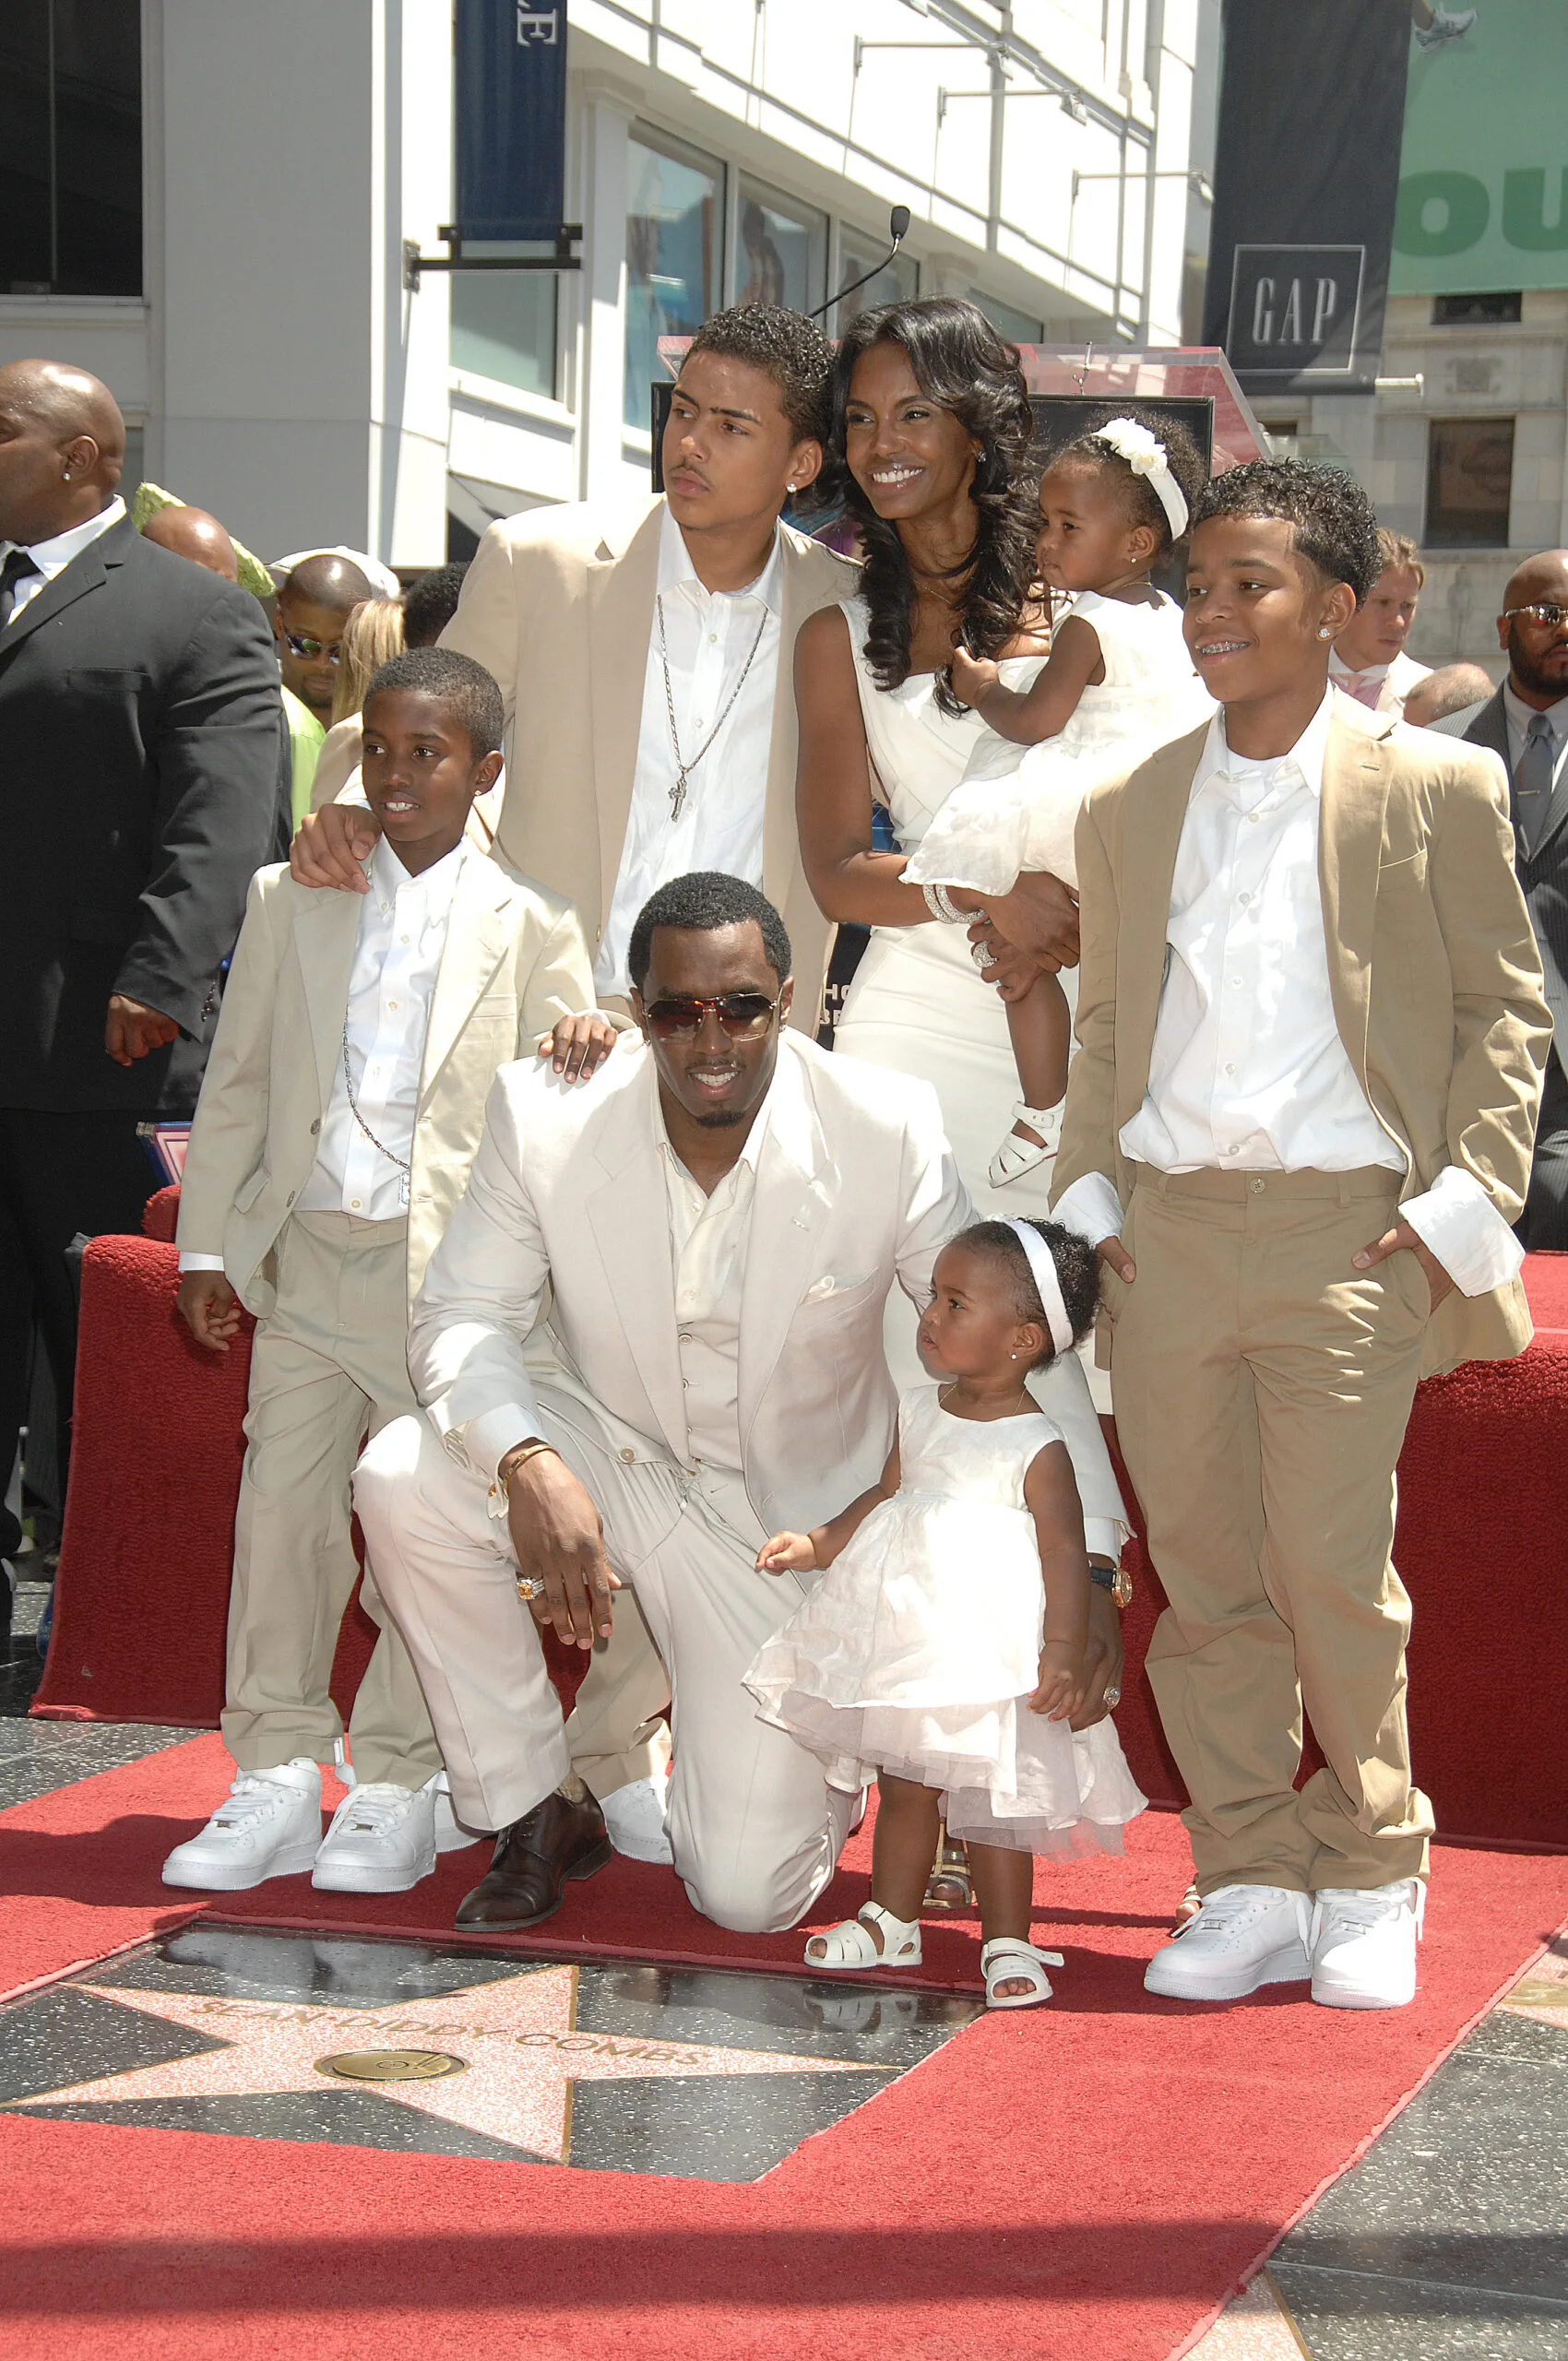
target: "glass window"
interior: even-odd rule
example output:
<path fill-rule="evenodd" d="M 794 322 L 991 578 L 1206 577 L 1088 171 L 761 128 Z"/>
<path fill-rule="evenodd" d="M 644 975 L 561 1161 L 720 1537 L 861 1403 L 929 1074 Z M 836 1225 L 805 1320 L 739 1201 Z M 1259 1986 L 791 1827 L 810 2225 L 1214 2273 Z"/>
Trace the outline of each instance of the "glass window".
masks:
<path fill-rule="evenodd" d="M 660 336 L 692 334 L 719 304 L 723 167 L 662 135 L 638 129 L 628 139 L 627 275 L 624 422 L 647 431 L 651 381 L 667 374 L 657 357 Z"/>
<path fill-rule="evenodd" d="M 553 398 L 556 384 L 558 276 L 551 270 L 523 273 L 494 272 L 452 273 L 449 359 L 452 368 L 474 372 L 531 394 Z M 553 253 L 552 247 L 519 245 L 517 254 Z M 504 249 L 469 247 L 466 252 L 499 253 Z"/>
<path fill-rule="evenodd" d="M 0 292 L 135 296 L 142 292 L 140 0 L 5 0 L 0 8 Z"/>
<path fill-rule="evenodd" d="M 1431 319 L 1432 326 L 1511 324 L 1522 322 L 1522 292 L 1513 291 L 1438 296 L 1433 299 Z"/>
<path fill-rule="evenodd" d="M 971 289 L 970 299 L 1004 339 L 1017 345 L 1037 344 L 1043 341 L 1043 323 L 1039 317 L 1028 315 L 1002 301 L 979 290 Z"/>
<path fill-rule="evenodd" d="M 835 280 L 837 289 L 850 288 L 867 270 L 874 273 L 864 284 L 836 305 L 836 333 L 840 336 L 861 312 L 886 303 L 914 299 L 919 290 L 919 268 L 914 259 L 900 253 L 883 267 L 875 267 L 887 250 L 888 237 L 864 232 L 841 223 L 838 240 L 838 265 Z"/>
<path fill-rule="evenodd" d="M 743 177 L 738 191 L 738 234 L 734 273 L 736 303 L 764 303 L 808 312 L 820 305 L 826 295 L 826 216 Z"/>
<path fill-rule="evenodd" d="M 1508 547 L 1515 420 L 1493 419 L 1432 420 L 1430 428 L 1425 543 L 1435 548 Z"/>

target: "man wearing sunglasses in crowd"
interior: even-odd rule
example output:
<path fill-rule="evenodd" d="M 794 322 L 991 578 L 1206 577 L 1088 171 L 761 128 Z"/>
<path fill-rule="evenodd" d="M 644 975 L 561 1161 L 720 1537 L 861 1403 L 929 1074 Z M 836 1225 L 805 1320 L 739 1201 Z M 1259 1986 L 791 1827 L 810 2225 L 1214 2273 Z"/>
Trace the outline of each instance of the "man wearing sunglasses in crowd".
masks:
<path fill-rule="evenodd" d="M 1568 550 L 1558 549 L 1526 559 L 1507 584 L 1498 627 L 1500 644 L 1509 659 L 1508 674 L 1493 695 L 1431 725 L 1439 730 L 1501 753 L 1508 771 L 1517 871 L 1538 941 L 1555 1036 L 1546 1072 L 1529 1191 L 1516 1231 L 1529 1251 L 1568 1251 Z"/>
<path fill-rule="evenodd" d="M 316 765 L 330 720 L 344 629 L 352 608 L 376 594 L 359 566 L 335 553 L 308 555 L 293 567 L 279 589 L 273 620 L 292 751 L 292 816 L 295 825 L 309 811 Z"/>
<path fill-rule="evenodd" d="M 600 1802 L 570 1767 L 570 1744 L 533 1625 L 587 1651 L 638 1607 L 667 1670 L 675 1744 L 667 1822 L 674 1866 L 697 1910 L 737 1930 L 780 1929 L 802 1918 L 830 1875 L 849 1824 L 851 1798 L 827 1786 L 818 1761 L 757 1716 L 742 1675 L 802 1596 L 796 1578 L 757 1572 L 756 1551 L 773 1528 L 805 1529 L 875 1479 L 890 1445 L 897 1406 L 883 1347 L 883 1311 L 894 1283 L 923 1302 L 936 1254 L 969 1213 L 927 1085 L 824 1051 L 789 1025 L 792 959 L 783 920 L 754 885 L 701 872 L 659 888 L 636 918 L 626 951 L 636 1028 L 588 1089 L 575 1089 L 546 1062 L 502 1068 L 468 1189 L 433 1259 L 412 1318 L 409 1363 L 424 1413 L 390 1423 L 366 1447 L 354 1498 L 385 1597 L 414 1658 L 463 1823 L 499 1832 L 490 1871 L 459 1907 L 457 1926 L 473 1934 L 516 1931 L 550 1916 L 567 1880 L 590 1876 L 611 1854 Z M 1121 1665 L 1116 1607 L 1096 1590 L 1094 1695 Z"/>

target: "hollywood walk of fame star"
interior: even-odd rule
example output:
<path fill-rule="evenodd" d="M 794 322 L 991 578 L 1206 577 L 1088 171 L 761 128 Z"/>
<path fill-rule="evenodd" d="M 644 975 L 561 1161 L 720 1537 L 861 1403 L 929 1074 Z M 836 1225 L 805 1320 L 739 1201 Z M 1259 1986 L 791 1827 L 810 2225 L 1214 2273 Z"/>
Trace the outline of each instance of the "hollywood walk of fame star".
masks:
<path fill-rule="evenodd" d="M 540 2157 L 565 2162 L 570 2150 L 571 2086 L 577 2082 L 672 2077 L 873 2071 L 841 2060 L 580 2031 L 575 2025 L 577 1971 L 569 1965 L 540 1968 L 440 1998 L 420 1997 L 377 2009 L 342 2008 L 79 1985 L 77 1989 L 227 2044 L 222 2049 L 105 2075 L 12 2101 L 18 2108 L 174 2098 L 260 2096 L 333 2088 L 321 2062 L 334 2053 L 419 2049 L 445 2052 L 462 2059 L 466 2070 L 435 2079 L 374 2083 L 374 2095 Z M 338 2082 L 338 2089 L 373 2086 Z"/>

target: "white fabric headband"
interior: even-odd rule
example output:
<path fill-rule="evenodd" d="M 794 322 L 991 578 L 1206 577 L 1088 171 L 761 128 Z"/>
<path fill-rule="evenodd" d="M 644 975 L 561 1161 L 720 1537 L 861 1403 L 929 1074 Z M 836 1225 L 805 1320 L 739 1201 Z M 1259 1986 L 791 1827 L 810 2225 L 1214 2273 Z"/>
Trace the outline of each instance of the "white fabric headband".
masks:
<path fill-rule="evenodd" d="M 1108 444 L 1137 476 L 1146 480 L 1167 515 L 1173 540 L 1181 540 L 1190 519 L 1187 503 L 1169 467 L 1166 449 L 1146 428 L 1129 419 L 1117 419 L 1093 431 L 1092 440 Z"/>
<path fill-rule="evenodd" d="M 1010 1219 L 1007 1224 L 1022 1244 L 1044 1311 L 1053 1349 L 1058 1355 L 1073 1348 L 1074 1335 L 1061 1285 L 1050 1250 L 1037 1229 L 1023 1220 Z"/>

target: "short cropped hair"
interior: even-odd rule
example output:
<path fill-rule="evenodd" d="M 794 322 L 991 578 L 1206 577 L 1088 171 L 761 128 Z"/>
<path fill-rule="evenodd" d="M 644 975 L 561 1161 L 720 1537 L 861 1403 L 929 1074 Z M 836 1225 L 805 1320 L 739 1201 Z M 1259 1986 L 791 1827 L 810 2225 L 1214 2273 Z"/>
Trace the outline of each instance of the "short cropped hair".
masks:
<path fill-rule="evenodd" d="M 433 646 L 456 611 L 468 564 L 451 563 L 421 575 L 403 595 L 404 640 L 409 648 Z"/>
<path fill-rule="evenodd" d="M 491 674 L 474 659 L 453 649 L 422 647 L 409 649 L 385 663 L 374 675 L 365 692 L 365 711 L 377 694 L 405 691 L 423 695 L 448 707 L 467 737 L 474 763 L 501 747 L 504 730 L 504 708 L 501 692 Z"/>
<path fill-rule="evenodd" d="M 754 921 L 760 930 L 766 959 L 782 984 L 792 971 L 792 955 L 789 936 L 780 914 L 754 885 L 722 872 L 695 872 L 669 880 L 647 900 L 633 925 L 626 964 L 631 982 L 641 991 L 650 967 L 653 931 L 661 928 L 703 932 Z"/>
<path fill-rule="evenodd" d="M 1106 403 L 1083 432 L 1065 446 L 1051 451 L 1044 462 L 1046 469 L 1068 458 L 1085 458 L 1099 462 L 1115 481 L 1132 523 L 1147 525 L 1158 534 L 1158 555 L 1168 552 L 1175 544 L 1167 513 L 1146 478 L 1137 474 L 1113 445 L 1099 439 L 1102 427 L 1124 419 L 1147 431 L 1164 451 L 1167 466 L 1186 503 L 1190 523 L 1208 477 L 1198 445 L 1178 418 L 1139 405 Z"/>
<path fill-rule="evenodd" d="M 1045 1245 L 1056 1270 L 1075 1345 L 1083 1338 L 1094 1324 L 1099 1298 L 1099 1261 L 1096 1248 L 1057 1221 L 1025 1217 Z M 1050 1327 L 1025 1248 L 1007 1221 L 985 1219 L 959 1233 L 949 1243 L 993 1260 L 1004 1269 L 1011 1282 L 1014 1308 L 1019 1320 L 1041 1325 L 1049 1340 Z M 1032 1367 L 1041 1367 L 1057 1356 L 1050 1343 Z"/>
<path fill-rule="evenodd" d="M 1246 463 L 1223 472 L 1204 489 L 1194 521 L 1195 525 L 1221 516 L 1278 518 L 1293 527 L 1296 546 L 1327 581 L 1347 583 L 1360 605 L 1367 598 L 1384 568 L 1376 516 L 1367 494 L 1347 471 L 1320 462 L 1288 458 Z"/>
<path fill-rule="evenodd" d="M 1419 586 L 1425 584 L 1425 571 L 1417 542 L 1408 536 L 1396 533 L 1380 525 L 1376 530 L 1381 561 L 1381 570 L 1407 569 L 1415 572 Z"/>
<path fill-rule="evenodd" d="M 777 386 L 784 413 L 797 440 L 815 439 L 826 444 L 828 426 L 828 390 L 832 371 L 832 350 L 818 324 L 790 308 L 763 303 L 746 303 L 716 313 L 695 331 L 686 359 L 707 352 L 742 362 L 766 374 Z"/>

